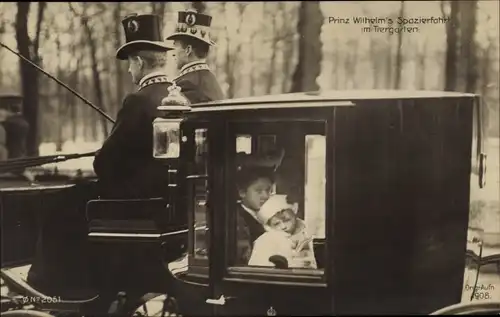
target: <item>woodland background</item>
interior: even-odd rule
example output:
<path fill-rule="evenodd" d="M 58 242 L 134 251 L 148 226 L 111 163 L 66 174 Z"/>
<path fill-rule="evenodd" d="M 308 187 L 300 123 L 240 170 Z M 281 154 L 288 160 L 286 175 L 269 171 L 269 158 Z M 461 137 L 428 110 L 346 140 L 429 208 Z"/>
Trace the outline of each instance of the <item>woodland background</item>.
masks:
<path fill-rule="evenodd" d="M 499 26 L 497 1 L 399 1 L 383 2 L 341 1 L 336 2 L 199 2 L 193 4 L 213 16 L 212 35 L 217 44 L 210 54 L 209 62 L 228 98 L 296 91 L 323 89 L 419 89 L 476 92 L 481 94 L 488 109 L 488 132 L 498 137 L 499 81 Z M 54 3 L 49 2 L 0 2 L 0 40 L 30 59 L 115 117 L 125 94 L 135 89 L 127 72 L 128 63 L 115 60 L 115 51 L 124 41 L 121 19 L 131 13 L 155 13 L 163 17 L 163 32 L 165 37 L 174 29 L 177 18 L 176 11 L 194 5 L 189 2 L 119 2 L 115 3 L 95 2 Z M 102 141 L 111 128 L 97 113 L 56 83 L 5 49 L 0 48 L 0 89 L 22 92 L 26 100 L 24 113 L 34 128 L 29 139 L 30 153 L 37 154 L 39 142 L 54 142 L 59 150 L 66 140 L 96 142 Z M 351 18 L 355 16 L 378 17 L 450 17 L 449 23 L 419 25 L 419 33 L 362 33 L 362 27 L 368 25 L 328 23 L 329 16 Z M 168 70 L 173 77 L 176 71 L 172 68 Z"/>
<path fill-rule="evenodd" d="M 136 2 L 83 2 L 63 3 L 41 2 L 0 2 L 0 41 L 15 49 L 70 86 L 115 118 L 124 96 L 135 89 L 127 73 L 128 63 L 115 60 L 116 49 L 125 42 L 121 21 L 129 13 L 155 13 L 162 17 L 164 37 L 174 30 L 178 11 L 194 5 L 212 16 L 212 37 L 218 44 L 212 50 L 208 61 L 228 98 L 323 89 L 417 89 L 473 92 L 481 94 L 485 107 L 485 120 L 490 141 L 488 179 L 487 190 L 476 190 L 472 185 L 471 225 L 485 228 L 489 232 L 500 233 L 499 172 L 499 1 L 422 1 L 248 2 Z M 72 152 L 85 152 L 84 144 L 100 144 L 111 129 L 111 124 L 69 92 L 5 49 L 0 48 L 0 91 L 15 91 L 23 94 L 25 101 L 24 113 L 33 128 L 28 141 L 30 155 L 52 154 L 39 150 L 53 144 L 52 152 L 64 150 L 62 145 L 72 143 Z M 449 17 L 448 23 L 418 25 L 418 33 L 363 33 L 362 28 L 369 25 L 329 23 L 328 17 L 340 18 L 365 17 Z M 170 62 L 169 74 L 173 77 L 176 71 Z M 472 175 L 471 184 L 478 183 Z"/>

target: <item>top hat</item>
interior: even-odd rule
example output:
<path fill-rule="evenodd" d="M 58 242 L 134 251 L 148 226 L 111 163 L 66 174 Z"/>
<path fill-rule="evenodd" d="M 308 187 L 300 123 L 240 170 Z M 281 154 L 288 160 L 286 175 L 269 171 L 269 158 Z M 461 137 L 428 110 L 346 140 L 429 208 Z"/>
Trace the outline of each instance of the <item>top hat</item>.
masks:
<path fill-rule="evenodd" d="M 194 38 L 203 42 L 211 46 L 215 45 L 215 42 L 210 39 L 210 29 L 212 17 L 205 14 L 199 13 L 194 9 L 188 9 L 187 11 L 178 11 L 178 21 L 176 27 L 175 32 L 166 39 L 169 40 L 173 40 L 178 37 L 189 37 Z"/>
<path fill-rule="evenodd" d="M 123 19 L 122 24 L 124 28 L 126 41 L 116 52 L 116 57 L 121 60 L 126 60 L 131 52 L 142 50 L 165 51 L 174 49 L 162 40 L 160 22 L 158 15 L 148 14 L 141 15 L 133 14 Z"/>

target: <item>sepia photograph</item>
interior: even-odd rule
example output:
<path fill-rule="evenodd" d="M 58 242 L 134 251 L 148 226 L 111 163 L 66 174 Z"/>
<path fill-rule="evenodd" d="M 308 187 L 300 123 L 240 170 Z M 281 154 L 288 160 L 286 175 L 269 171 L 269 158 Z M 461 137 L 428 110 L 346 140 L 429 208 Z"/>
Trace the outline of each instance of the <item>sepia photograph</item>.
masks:
<path fill-rule="evenodd" d="M 500 2 L 485 0 L 434 0 L 430 1 L 334 1 L 0 2 L 0 183 L 1 317 L 149 316 L 283 316 L 500 314 Z"/>

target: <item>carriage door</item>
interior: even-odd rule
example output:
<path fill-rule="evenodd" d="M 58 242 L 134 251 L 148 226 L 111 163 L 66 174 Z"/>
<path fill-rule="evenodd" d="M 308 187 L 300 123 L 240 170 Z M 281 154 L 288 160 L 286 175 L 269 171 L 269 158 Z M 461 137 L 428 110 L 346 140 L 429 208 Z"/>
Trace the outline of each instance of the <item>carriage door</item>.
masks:
<path fill-rule="evenodd" d="M 295 120 L 288 118 L 279 120 L 232 121 L 228 123 L 225 143 L 224 176 L 225 184 L 221 184 L 225 192 L 223 205 L 217 205 L 226 211 L 219 213 L 215 220 L 225 234 L 218 241 L 224 241 L 223 245 L 212 246 L 219 250 L 215 273 L 212 280 L 214 296 L 206 302 L 213 303 L 215 315 L 282 315 L 327 314 L 331 312 L 331 301 L 325 266 L 326 253 L 326 217 L 330 202 L 326 194 L 328 185 L 326 174 L 327 151 L 326 120 Z M 245 230 L 249 230 L 251 220 L 248 216 L 255 204 L 262 204 L 268 194 L 286 195 L 292 208 L 296 236 L 287 236 L 284 245 L 273 245 L 272 236 L 263 234 L 259 243 L 252 251 Z M 289 258 L 288 268 L 277 268 L 266 260 L 258 259 L 257 254 L 269 253 L 269 247 L 293 256 Z M 270 182 L 263 179 L 252 179 L 252 174 L 241 172 L 245 168 L 263 167 L 268 171 L 274 171 L 274 181 Z"/>

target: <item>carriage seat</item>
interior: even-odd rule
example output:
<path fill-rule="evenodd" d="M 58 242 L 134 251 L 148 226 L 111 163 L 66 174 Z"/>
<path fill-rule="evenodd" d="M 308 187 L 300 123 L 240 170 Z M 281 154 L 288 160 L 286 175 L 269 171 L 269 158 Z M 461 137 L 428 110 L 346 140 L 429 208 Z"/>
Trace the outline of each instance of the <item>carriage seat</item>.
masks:
<path fill-rule="evenodd" d="M 170 261 L 179 257 L 187 249 L 187 216 L 185 212 L 177 210 L 163 198 L 148 198 L 146 199 L 102 199 L 92 200 L 87 203 L 86 213 L 89 231 L 88 236 L 90 242 L 120 244 L 136 245 L 137 243 L 150 245 L 154 248 L 159 246 L 162 250 L 164 261 Z"/>
<path fill-rule="evenodd" d="M 164 198 L 149 198 L 147 199 L 102 199 L 92 200 L 87 203 L 86 213 L 88 225 L 88 239 L 90 243 L 91 257 L 96 259 L 93 263 L 99 263 L 93 274 L 105 289 L 115 289 L 129 293 L 130 290 L 137 291 L 144 288 L 151 292 L 163 292 L 167 283 L 166 269 L 164 264 L 178 258 L 187 250 L 187 216 L 185 212 L 176 212 L 175 208 Z"/>
<path fill-rule="evenodd" d="M 1 277 L 9 289 L 15 293 L 21 294 L 25 298 L 31 299 L 29 303 L 25 303 L 26 305 L 30 304 L 36 307 L 43 307 L 44 310 L 71 311 L 80 311 L 83 307 L 94 303 L 100 296 L 94 292 L 88 291 L 86 295 L 82 292 L 77 300 L 57 297 L 47 295 L 37 290 L 22 279 L 21 276 L 7 269 L 1 269 Z"/>
<path fill-rule="evenodd" d="M 146 199 L 104 199 L 90 200 L 87 204 L 86 215 L 89 226 L 89 239 L 92 241 L 107 241 L 111 242 L 126 241 L 160 241 L 164 240 L 168 237 L 186 231 L 187 219 L 184 219 L 185 214 L 176 212 L 166 199 L 162 198 L 148 198 Z"/>

